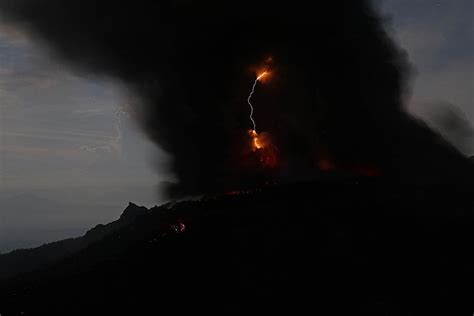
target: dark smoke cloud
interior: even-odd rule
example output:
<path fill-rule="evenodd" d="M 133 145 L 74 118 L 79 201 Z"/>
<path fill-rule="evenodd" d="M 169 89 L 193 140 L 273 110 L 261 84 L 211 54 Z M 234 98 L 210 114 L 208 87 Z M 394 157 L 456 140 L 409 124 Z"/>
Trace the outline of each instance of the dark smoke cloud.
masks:
<path fill-rule="evenodd" d="M 262 64 L 270 55 L 273 59 L 272 78 L 255 95 L 256 117 L 259 130 L 267 132 L 278 146 L 285 175 L 305 173 L 313 167 L 313 158 L 327 151 L 339 165 L 356 164 L 375 165 L 386 174 L 408 181 L 435 182 L 447 181 L 458 182 L 472 178 L 467 160 L 451 146 L 405 113 L 402 102 L 406 96 L 409 67 L 405 54 L 389 39 L 377 14 L 368 1 L 247 1 L 137 0 L 133 1 L 61 0 L 1 0 L 0 8 L 6 16 L 51 45 L 59 56 L 79 70 L 117 76 L 128 84 L 143 100 L 142 125 L 147 134 L 174 157 L 173 169 L 180 182 L 170 192 L 185 194 L 205 192 L 229 188 L 253 176 L 236 168 L 236 144 L 243 142 L 250 125 L 245 99 L 255 76 L 254 69 Z"/>
<path fill-rule="evenodd" d="M 441 135 L 462 152 L 469 155 L 474 153 L 474 128 L 465 113 L 457 106 L 445 101 L 440 101 L 424 106 L 430 111 L 425 114 L 430 125 L 438 131 Z"/>

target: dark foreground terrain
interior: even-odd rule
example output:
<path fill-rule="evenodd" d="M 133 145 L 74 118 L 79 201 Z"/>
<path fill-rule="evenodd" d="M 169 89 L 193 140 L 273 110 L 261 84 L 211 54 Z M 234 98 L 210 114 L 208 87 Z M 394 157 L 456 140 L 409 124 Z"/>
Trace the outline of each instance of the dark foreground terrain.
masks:
<path fill-rule="evenodd" d="M 0 256 L 0 315 L 136 315 L 209 314 L 268 315 L 272 314 L 305 315 L 472 315 L 474 303 L 474 246 L 474 195 L 471 189 L 438 186 L 422 187 L 395 185 L 378 178 L 334 178 L 326 177 L 314 182 L 271 186 L 252 191 L 238 192 L 163 205 L 149 210 L 130 204 L 117 222 L 94 228 L 84 237 Z"/>

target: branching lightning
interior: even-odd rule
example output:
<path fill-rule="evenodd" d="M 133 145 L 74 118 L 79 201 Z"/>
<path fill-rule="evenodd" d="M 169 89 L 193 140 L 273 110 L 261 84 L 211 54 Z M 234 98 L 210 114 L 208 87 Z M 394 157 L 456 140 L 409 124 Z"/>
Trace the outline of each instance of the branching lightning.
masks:
<path fill-rule="evenodd" d="M 89 146 L 85 145 L 80 147 L 81 151 L 96 153 L 104 152 L 109 153 L 115 152 L 120 160 L 122 157 L 122 148 L 121 144 L 123 136 L 122 131 L 122 116 L 128 116 L 128 113 L 124 110 L 123 106 L 118 106 L 114 114 L 115 118 L 115 125 L 114 123 L 115 134 L 106 144 L 99 146 Z"/>
<path fill-rule="evenodd" d="M 259 80 L 262 78 L 266 75 L 267 75 L 267 71 L 265 71 L 258 75 L 253 84 L 252 87 L 251 91 L 247 99 L 247 103 L 249 104 L 250 108 L 250 114 L 249 116 L 251 121 L 253 125 L 253 131 L 257 132 L 256 131 L 256 123 L 253 117 L 254 109 L 254 108 L 250 100 L 251 100 L 253 94 L 254 94 L 256 86 Z"/>

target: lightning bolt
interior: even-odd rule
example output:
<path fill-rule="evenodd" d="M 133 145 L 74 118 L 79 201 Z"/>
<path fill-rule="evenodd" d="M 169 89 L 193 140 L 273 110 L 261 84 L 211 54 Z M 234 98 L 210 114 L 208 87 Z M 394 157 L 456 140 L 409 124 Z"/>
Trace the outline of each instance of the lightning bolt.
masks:
<path fill-rule="evenodd" d="M 267 71 L 264 71 L 264 72 L 259 75 L 258 75 L 253 84 L 252 87 L 251 91 L 247 99 L 247 103 L 249 104 L 250 108 L 250 114 L 249 116 L 251 121 L 253 125 L 253 131 L 257 132 L 256 131 L 256 123 L 253 117 L 254 109 L 254 108 L 250 100 L 251 100 L 253 94 L 254 94 L 256 86 L 259 80 L 264 77 L 267 73 Z"/>
<path fill-rule="evenodd" d="M 80 150 L 87 152 L 95 153 L 106 152 L 114 152 L 118 155 L 119 159 L 122 159 L 122 151 L 121 142 L 123 137 L 122 128 L 122 116 L 128 116 L 128 113 L 124 111 L 124 106 L 118 106 L 114 114 L 115 118 L 115 122 L 114 126 L 115 132 L 115 136 L 113 136 L 111 140 L 104 145 L 100 146 L 95 146 L 93 147 L 85 145 L 80 147 Z"/>

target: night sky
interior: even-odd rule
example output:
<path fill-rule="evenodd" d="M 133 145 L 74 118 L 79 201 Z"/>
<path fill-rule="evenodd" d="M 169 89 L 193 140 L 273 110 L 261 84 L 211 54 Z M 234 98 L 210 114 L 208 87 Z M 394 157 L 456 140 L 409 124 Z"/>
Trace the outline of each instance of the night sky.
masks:
<path fill-rule="evenodd" d="M 0 252 L 19 247 L 27 247 L 69 236 L 79 235 L 91 226 L 116 219 L 129 201 L 148 206 L 164 202 L 157 185 L 173 178 L 167 173 L 169 157 L 146 138 L 133 121 L 131 109 L 136 101 L 124 85 L 111 78 L 79 75 L 57 61 L 43 44 L 26 36 L 0 20 L 0 138 L 1 180 L 0 203 Z M 387 19 L 387 27 L 400 46 L 407 51 L 416 71 L 412 83 L 412 96 L 407 102 L 410 112 L 420 117 L 442 134 L 466 155 L 474 155 L 474 109 L 472 102 L 474 63 L 474 4 L 471 0 L 445 1 L 384 0 L 378 3 Z"/>

